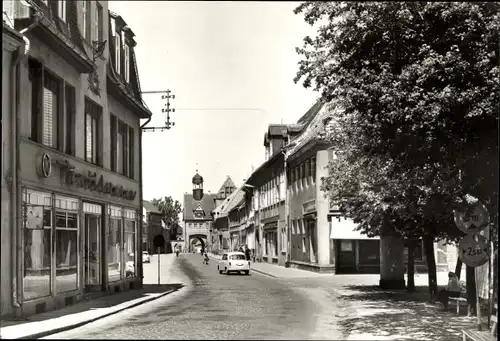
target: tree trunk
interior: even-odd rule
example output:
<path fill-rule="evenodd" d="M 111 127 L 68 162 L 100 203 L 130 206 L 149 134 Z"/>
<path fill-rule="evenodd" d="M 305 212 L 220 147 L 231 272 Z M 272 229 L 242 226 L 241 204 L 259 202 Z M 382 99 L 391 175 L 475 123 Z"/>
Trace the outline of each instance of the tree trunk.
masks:
<path fill-rule="evenodd" d="M 428 283 L 429 289 L 430 301 L 434 301 L 434 300 L 437 295 L 438 290 L 437 281 L 437 273 L 435 260 L 434 253 L 434 238 L 430 236 L 424 236 L 423 238 L 424 250 L 426 258 L 427 265 L 428 271 Z"/>
<path fill-rule="evenodd" d="M 476 314 L 476 290 L 475 275 L 475 271 L 474 267 L 471 267 L 467 266 L 466 269 L 466 286 L 467 296 L 468 312 L 467 316 L 475 316 Z"/>
<path fill-rule="evenodd" d="M 415 241 L 413 240 L 409 240 L 408 245 L 407 273 L 407 291 L 410 292 L 415 292 L 415 283 L 414 279 L 415 269 L 414 259 Z"/>
<path fill-rule="evenodd" d="M 455 273 L 458 279 L 460 280 L 461 272 L 462 268 L 462 264 L 463 264 L 460 258 L 458 258 L 457 261 L 455 269 Z"/>

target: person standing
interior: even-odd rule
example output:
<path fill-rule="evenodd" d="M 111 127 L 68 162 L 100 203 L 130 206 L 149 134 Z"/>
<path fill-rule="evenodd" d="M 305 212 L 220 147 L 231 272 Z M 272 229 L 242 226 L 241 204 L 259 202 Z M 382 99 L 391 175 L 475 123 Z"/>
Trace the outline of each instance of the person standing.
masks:
<path fill-rule="evenodd" d="M 245 245 L 245 251 L 244 249 L 245 256 L 247 261 L 250 261 L 251 259 L 250 248 L 249 250 L 248 245 Z"/>

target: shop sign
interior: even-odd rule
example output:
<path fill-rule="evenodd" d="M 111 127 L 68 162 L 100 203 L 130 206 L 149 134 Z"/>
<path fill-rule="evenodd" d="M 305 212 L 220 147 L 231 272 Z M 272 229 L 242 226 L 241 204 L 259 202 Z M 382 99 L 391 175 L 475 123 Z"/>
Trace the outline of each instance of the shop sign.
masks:
<path fill-rule="evenodd" d="M 78 188 L 82 188 L 100 193 L 108 194 L 114 197 L 117 197 L 129 200 L 134 200 L 136 196 L 136 191 L 124 189 L 122 185 L 118 186 L 110 182 L 104 180 L 103 175 L 97 176 L 96 172 L 88 171 L 86 175 L 82 172 L 78 172 L 75 167 L 71 165 L 68 161 L 58 161 L 55 162 L 59 167 L 61 171 L 61 176 L 65 178 L 65 183 L 68 185 L 73 185 Z"/>
<path fill-rule="evenodd" d="M 316 204 L 315 200 L 313 200 L 308 202 L 307 202 L 303 204 L 303 214 L 311 213 L 312 212 L 316 211 Z"/>
<path fill-rule="evenodd" d="M 487 240 L 484 236 L 478 235 L 471 235 L 469 234 L 462 238 L 459 244 L 459 256 L 463 263 L 469 266 L 473 267 L 477 267 L 482 265 L 486 263 L 489 258 L 490 252 Z"/>

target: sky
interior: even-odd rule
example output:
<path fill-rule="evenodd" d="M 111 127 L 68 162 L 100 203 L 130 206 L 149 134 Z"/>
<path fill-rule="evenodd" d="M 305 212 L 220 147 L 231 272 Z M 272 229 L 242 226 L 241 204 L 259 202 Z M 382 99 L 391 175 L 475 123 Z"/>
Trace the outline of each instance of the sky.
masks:
<path fill-rule="evenodd" d="M 121 16 L 136 35 L 136 58 L 142 91 L 162 91 L 170 89 L 175 98 L 170 101 L 173 112 L 170 120 L 176 123 L 170 130 L 143 133 L 143 196 L 145 200 L 169 196 L 182 203 L 184 193 L 192 191 L 192 178 L 197 170 L 204 179 L 204 192 L 216 193 L 229 174 L 238 187 L 264 160 L 264 135 L 270 123 L 295 123 L 316 101 L 318 94 L 293 82 L 300 58 L 295 51 L 305 36 L 314 34 L 314 29 L 304 22 L 302 15 L 295 15 L 292 10 L 300 3 L 294 2 L 190 2 L 167 1 L 109 1 L 109 8 Z M 167 102 L 161 99 L 161 94 L 144 94 L 144 100 L 154 115 L 147 127 L 163 127 L 166 117 L 162 110 Z"/>

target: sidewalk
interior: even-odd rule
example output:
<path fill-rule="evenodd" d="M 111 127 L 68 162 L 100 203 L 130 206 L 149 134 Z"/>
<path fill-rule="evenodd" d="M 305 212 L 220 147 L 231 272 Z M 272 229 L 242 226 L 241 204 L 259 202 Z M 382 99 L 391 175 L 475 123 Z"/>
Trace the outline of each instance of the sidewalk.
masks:
<path fill-rule="evenodd" d="M 84 301 L 56 310 L 30 316 L 22 320 L 16 319 L 1 321 L 0 338 L 5 339 L 38 338 L 76 328 L 103 318 L 154 300 L 167 295 L 182 288 L 182 284 L 174 282 L 166 284 L 165 277 L 174 281 L 176 276 L 168 276 L 169 271 L 164 271 L 165 275 L 162 278 L 161 286 L 157 284 L 157 278 L 156 263 L 154 263 L 144 265 L 144 283 L 142 289 L 126 291 L 118 294 L 108 294 L 102 293 L 101 297 L 90 300 Z M 162 255 L 162 269 L 170 269 L 175 256 L 170 255 Z M 145 270 L 150 268 L 150 272 Z"/>
<path fill-rule="evenodd" d="M 287 268 L 273 264 L 258 262 L 251 262 L 251 271 L 255 271 L 262 274 L 272 277 L 277 278 L 315 278 L 329 276 L 333 276 L 333 274 L 322 273 L 318 273 L 310 271 L 297 269 L 293 268 Z M 221 259 L 221 255 L 215 255 L 208 253 L 209 257 L 219 260 Z"/>

